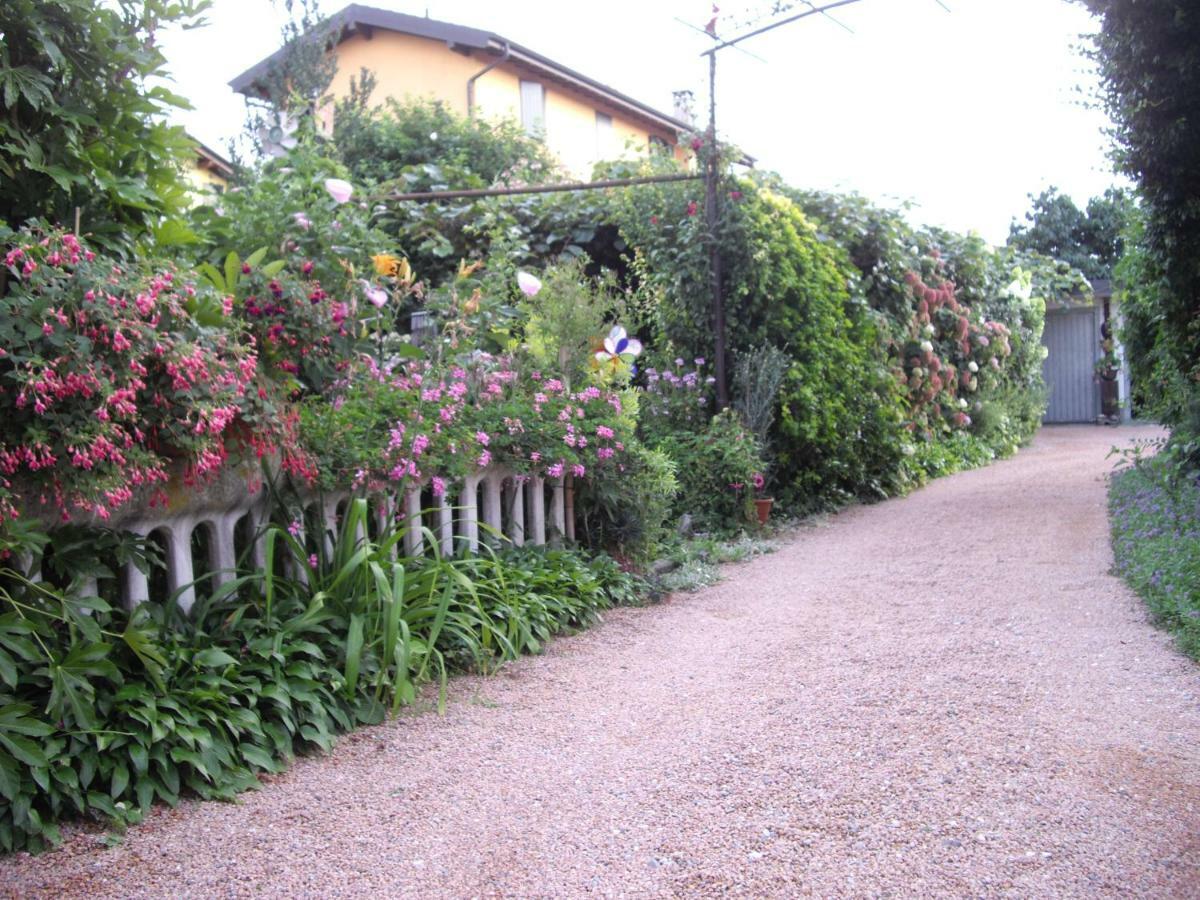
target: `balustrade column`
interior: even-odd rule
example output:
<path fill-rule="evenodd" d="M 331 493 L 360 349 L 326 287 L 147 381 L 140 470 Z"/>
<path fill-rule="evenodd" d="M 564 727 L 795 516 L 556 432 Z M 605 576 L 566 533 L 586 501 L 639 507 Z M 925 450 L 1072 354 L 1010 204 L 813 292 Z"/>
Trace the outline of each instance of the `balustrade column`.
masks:
<path fill-rule="evenodd" d="M 460 523 L 459 534 L 465 541 L 467 547 L 471 553 L 478 551 L 479 535 L 478 522 L 477 491 L 480 475 L 465 477 L 461 498 Z"/>
<path fill-rule="evenodd" d="M 335 549 L 338 532 L 337 507 L 342 497 L 335 496 L 326 496 L 320 510 L 320 517 L 322 524 L 322 531 L 321 535 L 327 556 L 332 558 Z"/>
<path fill-rule="evenodd" d="M 527 493 L 532 520 L 530 524 L 532 543 L 537 546 L 543 546 L 546 542 L 545 501 L 544 492 L 544 479 L 535 475 L 530 477 L 525 487 Z"/>
<path fill-rule="evenodd" d="M 189 613 L 196 599 L 193 585 L 194 574 L 191 550 L 191 534 L 194 523 L 189 520 L 178 520 L 162 529 L 167 533 L 167 579 L 169 592 L 176 597 L 176 604 L 185 615 Z"/>
<path fill-rule="evenodd" d="M 552 486 L 551 515 L 552 519 L 552 543 L 556 546 L 561 545 L 565 532 L 565 507 L 563 478 L 553 479 Z"/>
<path fill-rule="evenodd" d="M 406 518 L 404 524 L 405 528 L 404 539 L 406 554 L 411 557 L 420 556 L 423 552 L 422 515 L 422 503 L 420 486 L 407 490 L 404 496 Z"/>
<path fill-rule="evenodd" d="M 515 546 L 522 546 L 524 542 L 524 494 L 521 476 L 513 476 L 505 493 L 505 501 L 509 509 L 509 527 L 508 536 Z"/>
<path fill-rule="evenodd" d="M 121 592 L 125 607 L 130 610 L 149 600 L 149 584 L 147 575 L 138 568 L 131 560 L 123 566 Z"/>
<path fill-rule="evenodd" d="M 214 573 L 213 582 L 215 589 L 233 580 L 236 575 L 236 564 L 235 531 L 239 515 L 235 512 L 214 518 L 211 524 L 209 554 L 211 567 Z"/>
<path fill-rule="evenodd" d="M 454 553 L 454 512 L 447 494 L 445 492 L 442 496 L 435 498 L 437 505 L 437 526 L 442 555 L 449 556 Z"/>
<path fill-rule="evenodd" d="M 503 476 L 497 472 L 491 472 L 484 479 L 484 498 L 483 521 L 492 531 L 487 534 L 486 539 L 488 543 L 495 544 L 499 542 L 499 536 L 502 532 L 502 520 L 501 501 Z"/>

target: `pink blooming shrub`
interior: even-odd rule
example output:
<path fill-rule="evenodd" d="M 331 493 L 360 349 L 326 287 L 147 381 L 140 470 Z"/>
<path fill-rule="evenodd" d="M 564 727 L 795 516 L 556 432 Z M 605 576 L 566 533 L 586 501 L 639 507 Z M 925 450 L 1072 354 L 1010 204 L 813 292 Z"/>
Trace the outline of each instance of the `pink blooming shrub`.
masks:
<path fill-rule="evenodd" d="M 907 397 L 908 429 L 930 436 L 936 431 L 970 428 L 971 417 L 957 412 L 961 400 L 972 402 L 976 393 L 992 385 L 981 380 L 986 370 L 988 379 L 999 379 L 1003 373 L 1004 362 L 1012 353 L 1009 330 L 1002 323 L 986 321 L 956 296 L 957 286 L 941 274 L 945 265 L 934 252 L 934 274 L 927 279 L 917 272 L 908 272 L 906 282 L 916 310 L 908 338 L 901 349 L 901 358 L 892 371 Z"/>
<path fill-rule="evenodd" d="M 64 519 L 78 512 L 106 518 L 142 490 L 167 482 L 172 459 L 183 459 L 188 481 L 214 474 L 228 458 L 234 423 L 262 423 L 256 434 L 234 442 L 264 452 L 287 442 L 295 421 L 273 409 L 259 378 L 260 360 L 254 344 L 236 321 L 222 328 L 201 326 L 194 313 L 201 308 L 223 308 L 222 299 L 195 278 L 170 266 L 130 268 L 92 254 L 70 233 L 24 233 L 3 258 L 11 279 L 0 304 L 0 524 L 17 516 L 19 506 L 32 502 L 54 507 Z"/>
<path fill-rule="evenodd" d="M 320 392 L 339 377 L 350 361 L 369 348 L 363 333 L 356 284 L 345 298 L 331 295 L 313 276 L 314 268 L 311 260 L 294 257 L 280 269 L 278 264 L 248 266 L 238 286 L 238 296 L 232 299 L 229 310 L 244 323 L 258 349 L 264 374 L 274 379 L 294 383 L 294 388 L 306 392 Z"/>
<path fill-rule="evenodd" d="M 498 464 L 517 475 L 568 473 L 583 478 L 617 467 L 631 424 L 623 421 L 620 396 L 592 385 L 571 393 L 554 375 L 534 377 L 516 370 L 513 359 L 476 352 L 454 364 L 438 367 L 421 361 L 383 372 L 368 361 L 354 367 L 336 388 L 340 392 L 332 413 L 307 406 L 304 431 L 312 449 L 326 460 L 322 477 L 332 485 L 344 480 L 345 472 L 366 468 L 368 484 L 377 488 L 388 482 L 429 480 L 438 494 L 449 491 L 449 482 Z"/>

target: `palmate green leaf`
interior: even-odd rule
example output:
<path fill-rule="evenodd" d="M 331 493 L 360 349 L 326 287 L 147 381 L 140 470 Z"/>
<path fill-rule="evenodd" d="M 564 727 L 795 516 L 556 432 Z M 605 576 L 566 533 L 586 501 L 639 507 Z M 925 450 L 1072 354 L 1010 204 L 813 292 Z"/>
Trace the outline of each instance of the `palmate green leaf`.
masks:
<path fill-rule="evenodd" d="M 121 681 L 122 677 L 118 669 L 107 657 L 111 649 L 110 644 L 94 643 L 77 646 L 62 659 L 52 659 L 48 667 L 52 684 L 52 689 L 47 709 L 52 715 L 63 719 L 69 710 L 79 728 L 90 729 L 95 727 L 93 679 L 106 678 L 115 682 Z"/>
<path fill-rule="evenodd" d="M 226 286 L 224 277 L 218 269 L 210 263 L 202 262 L 197 267 L 202 276 L 215 288 L 219 291 L 228 292 Z"/>
<path fill-rule="evenodd" d="M 260 247 L 260 248 L 251 253 L 245 260 L 245 265 L 253 268 L 259 265 L 259 264 L 266 255 L 267 251 L 267 247 Z"/>
<path fill-rule="evenodd" d="M 229 293 L 233 293 L 240 280 L 241 272 L 241 262 L 236 252 L 231 251 L 227 256 L 224 263 L 224 290 Z"/>
<path fill-rule="evenodd" d="M 164 687 L 162 675 L 168 663 L 162 650 L 155 642 L 157 630 L 147 623 L 144 615 L 140 617 L 136 615 L 131 617 L 122 635 L 122 639 L 138 658 L 156 688 L 162 691 Z"/>
<path fill-rule="evenodd" d="M 18 683 L 18 674 L 15 661 L 11 655 L 0 645 L 0 679 L 10 687 L 15 688 Z"/>
<path fill-rule="evenodd" d="M 198 667 L 209 668 L 215 668 L 233 665 L 237 665 L 237 660 L 226 652 L 216 647 L 210 647 L 197 652 L 193 658 L 193 664 Z"/>
<path fill-rule="evenodd" d="M 0 732 L 6 732 L 25 735 L 33 737 L 44 737 L 53 733 L 54 729 L 50 723 L 34 718 L 29 715 L 34 708 L 28 703 L 13 703 L 0 707 Z"/>
<path fill-rule="evenodd" d="M 7 753 L 0 751 L 0 795 L 10 803 L 15 800 L 20 790 L 21 782 L 21 769 L 14 758 Z"/>
<path fill-rule="evenodd" d="M 33 767 L 48 767 L 48 760 L 40 747 L 32 740 L 14 732 L 6 732 L 0 731 L 0 745 L 7 749 L 9 753 L 19 761 Z"/>

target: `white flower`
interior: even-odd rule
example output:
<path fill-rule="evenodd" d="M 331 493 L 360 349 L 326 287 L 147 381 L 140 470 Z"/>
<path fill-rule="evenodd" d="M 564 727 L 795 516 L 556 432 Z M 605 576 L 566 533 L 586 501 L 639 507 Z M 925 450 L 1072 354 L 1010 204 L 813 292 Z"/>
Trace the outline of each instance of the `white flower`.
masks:
<path fill-rule="evenodd" d="M 643 348 L 641 342 L 635 338 L 629 338 L 626 331 L 622 326 L 616 325 L 611 329 L 609 334 L 604 341 L 604 348 L 611 357 L 618 357 L 627 354 L 635 357 L 641 353 Z"/>
<path fill-rule="evenodd" d="M 353 186 L 348 182 L 341 179 L 330 178 L 325 180 L 324 187 L 337 204 L 341 204 L 347 202 L 353 194 Z"/>
<path fill-rule="evenodd" d="M 928 340 L 921 342 L 920 347 L 922 351 L 927 353 L 933 351 L 933 344 Z"/>
<path fill-rule="evenodd" d="M 934 333 L 934 326 L 931 324 L 926 324 L 923 329 L 923 333 L 928 337 L 931 337 Z"/>
<path fill-rule="evenodd" d="M 968 405 L 966 400 L 962 398 L 959 398 L 958 405 L 960 409 L 966 409 Z"/>
<path fill-rule="evenodd" d="M 430 133 L 429 137 L 431 141 L 436 141 L 438 138 L 438 132 L 434 131 Z"/>
<path fill-rule="evenodd" d="M 979 369 L 978 364 L 974 361 L 970 361 L 968 364 L 969 371 L 973 373 L 977 373 Z"/>
<path fill-rule="evenodd" d="M 518 286 L 522 292 L 527 296 L 532 297 L 538 294 L 542 286 L 542 282 L 533 275 L 526 272 L 520 271 L 517 275 Z"/>

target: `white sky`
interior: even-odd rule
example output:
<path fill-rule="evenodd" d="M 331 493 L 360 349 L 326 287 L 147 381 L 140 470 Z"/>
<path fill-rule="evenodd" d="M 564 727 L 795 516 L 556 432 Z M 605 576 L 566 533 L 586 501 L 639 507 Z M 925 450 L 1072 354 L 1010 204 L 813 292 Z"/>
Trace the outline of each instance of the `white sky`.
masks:
<path fill-rule="evenodd" d="M 833 14 L 855 32 L 814 16 L 751 40 L 744 45 L 765 63 L 730 48 L 719 53 L 717 98 L 719 131 L 796 186 L 857 190 L 888 206 L 913 201 L 912 220 L 979 232 L 994 243 L 1004 241 L 1011 219 L 1028 209 L 1027 194 L 1054 184 L 1081 204 L 1116 181 L 1106 156 L 1108 120 L 1101 111 L 1083 108 L 1080 86 L 1089 92 L 1096 79 L 1077 50 L 1081 34 L 1094 30 L 1092 19 L 1080 5 L 1062 0 L 944 0 L 948 13 L 934 0 L 865 0 Z M 698 56 L 712 42 L 675 18 L 703 26 L 710 16 L 711 0 L 608 0 L 604 3 L 534 0 L 374 0 L 373 5 L 493 31 L 669 113 L 672 90 L 692 88 L 700 110 L 707 111 L 707 62 Z M 245 107 L 225 82 L 278 48 L 282 9 L 267 0 L 215 0 L 207 28 L 161 36 L 179 91 L 197 108 L 178 117 L 199 139 L 222 151 L 241 128 Z M 745 20 L 744 10 L 767 10 L 771 0 L 732 0 L 723 4 L 725 15 Z M 323 13 L 340 10 L 343 0 L 323 0 Z"/>

